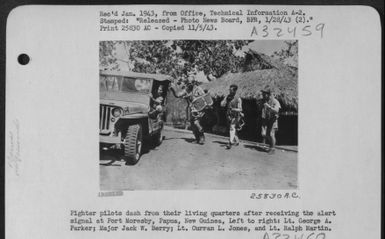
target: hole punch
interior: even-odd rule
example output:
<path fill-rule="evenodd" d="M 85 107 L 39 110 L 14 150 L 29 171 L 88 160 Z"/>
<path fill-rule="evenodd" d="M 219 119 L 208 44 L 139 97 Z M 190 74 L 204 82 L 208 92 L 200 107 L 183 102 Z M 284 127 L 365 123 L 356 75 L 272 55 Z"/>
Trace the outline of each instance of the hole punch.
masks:
<path fill-rule="evenodd" d="M 30 57 L 26 54 L 22 53 L 24 54 L 20 54 L 18 57 L 18 59 L 17 59 L 19 64 L 23 65 L 27 65 L 29 63 L 30 59 Z"/>

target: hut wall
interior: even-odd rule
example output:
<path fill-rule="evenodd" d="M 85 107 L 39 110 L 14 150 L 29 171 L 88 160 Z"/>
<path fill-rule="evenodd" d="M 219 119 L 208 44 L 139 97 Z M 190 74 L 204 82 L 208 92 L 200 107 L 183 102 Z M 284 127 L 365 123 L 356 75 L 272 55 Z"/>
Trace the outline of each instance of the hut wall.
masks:
<path fill-rule="evenodd" d="M 188 127 L 187 121 L 188 117 L 187 111 L 186 110 L 187 106 L 187 102 L 183 99 L 179 99 L 174 97 L 170 92 L 167 97 L 166 116 L 166 124 L 172 126 L 176 128 L 184 128 Z"/>
<path fill-rule="evenodd" d="M 276 135 L 278 145 L 298 145 L 298 118 L 297 114 L 290 114 L 286 115 L 280 115 L 278 120 L 279 128 L 279 129 Z"/>
<path fill-rule="evenodd" d="M 256 100 L 250 100 L 242 99 L 242 105 L 244 116 L 245 125 L 239 133 L 239 136 L 243 139 L 260 142 L 262 141 L 262 139 L 260 135 L 260 114 L 259 112 L 260 110 L 257 104 Z"/>

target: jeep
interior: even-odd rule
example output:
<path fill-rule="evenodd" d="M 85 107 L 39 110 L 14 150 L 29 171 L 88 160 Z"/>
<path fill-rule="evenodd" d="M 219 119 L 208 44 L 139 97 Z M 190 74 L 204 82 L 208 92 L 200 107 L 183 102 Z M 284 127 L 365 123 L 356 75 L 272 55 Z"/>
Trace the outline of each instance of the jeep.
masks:
<path fill-rule="evenodd" d="M 100 144 L 101 150 L 116 149 L 120 151 L 127 164 L 136 164 L 141 157 L 142 149 L 142 144 L 151 142 L 156 145 L 160 145 L 163 139 L 162 132 L 165 116 L 165 109 L 167 90 L 172 78 L 166 75 L 158 74 L 149 74 L 132 72 L 116 71 L 100 71 Z M 159 99 L 163 99 L 156 108 L 154 106 L 155 100 L 152 96 L 158 94 L 159 87 L 164 89 Z"/>

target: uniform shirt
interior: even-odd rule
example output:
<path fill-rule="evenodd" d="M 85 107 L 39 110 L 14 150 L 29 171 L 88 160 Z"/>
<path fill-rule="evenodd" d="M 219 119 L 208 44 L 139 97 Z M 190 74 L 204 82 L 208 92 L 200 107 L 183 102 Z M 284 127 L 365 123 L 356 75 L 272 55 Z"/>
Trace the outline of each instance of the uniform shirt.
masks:
<path fill-rule="evenodd" d="M 242 101 L 240 97 L 236 96 L 228 103 L 228 110 L 238 109 L 238 110 L 242 111 Z"/>
<path fill-rule="evenodd" d="M 267 107 L 268 106 L 263 105 L 262 112 L 262 119 L 272 119 L 273 117 L 278 118 L 278 113 L 281 107 L 279 101 L 273 97 L 270 97 L 270 98 L 267 103 L 273 108 L 276 112 L 273 111 Z"/>
<path fill-rule="evenodd" d="M 223 99 L 221 103 L 221 106 L 227 108 L 226 115 L 227 113 L 228 120 L 230 120 L 239 116 L 239 112 L 240 114 L 242 110 L 242 102 L 241 98 L 237 95 L 231 98 L 229 95 Z M 236 109 L 237 109 L 237 111 L 233 111 Z"/>
<path fill-rule="evenodd" d="M 236 95 L 231 99 L 230 100 L 230 96 L 225 97 L 221 103 L 222 108 L 223 107 L 227 107 L 228 114 L 232 109 L 240 109 L 238 110 L 242 111 L 242 101 L 240 97 Z"/>
<path fill-rule="evenodd" d="M 159 105 L 163 106 L 164 104 L 164 98 L 161 96 L 160 96 L 156 98 L 151 99 L 153 100 L 153 108 L 154 108 Z"/>
<path fill-rule="evenodd" d="M 192 103 L 194 99 L 205 94 L 204 90 L 199 86 L 194 86 L 193 91 L 189 93 L 185 90 L 184 90 L 178 95 L 181 97 L 185 98 L 189 102 L 190 108 L 192 112 L 197 112 L 197 111 L 191 102 Z"/>

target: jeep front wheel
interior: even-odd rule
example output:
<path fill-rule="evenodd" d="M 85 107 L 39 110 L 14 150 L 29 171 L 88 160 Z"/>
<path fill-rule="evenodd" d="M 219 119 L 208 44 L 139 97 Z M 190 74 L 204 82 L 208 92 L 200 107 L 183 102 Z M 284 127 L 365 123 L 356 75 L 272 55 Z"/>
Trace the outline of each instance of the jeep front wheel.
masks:
<path fill-rule="evenodd" d="M 138 161 L 141 155 L 142 143 L 142 129 L 140 125 L 136 124 L 137 125 L 131 125 L 127 130 L 126 136 L 124 140 L 124 157 L 127 164 L 136 164 Z"/>
<path fill-rule="evenodd" d="M 154 134 L 153 138 L 154 146 L 158 146 L 161 145 L 161 144 L 163 140 L 162 130 L 160 130 L 160 131 Z"/>

